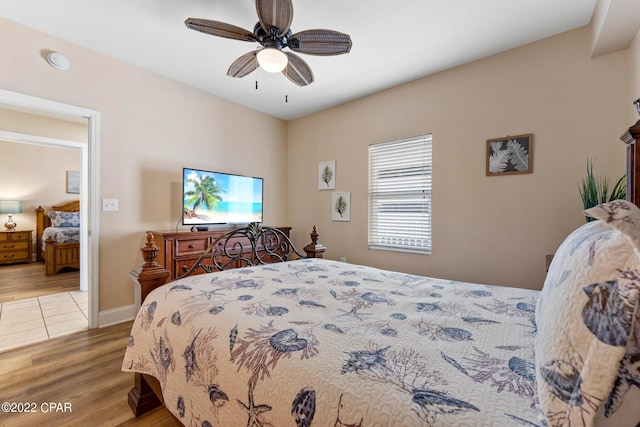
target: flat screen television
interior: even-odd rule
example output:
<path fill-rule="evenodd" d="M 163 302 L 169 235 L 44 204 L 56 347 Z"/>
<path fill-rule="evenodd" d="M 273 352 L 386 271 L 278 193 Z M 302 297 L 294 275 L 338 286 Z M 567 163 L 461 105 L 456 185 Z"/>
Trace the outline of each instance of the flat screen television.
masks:
<path fill-rule="evenodd" d="M 183 168 L 183 214 L 182 221 L 183 225 L 236 224 L 241 224 L 253 222 L 262 222 L 263 216 L 263 179 L 261 178 L 187 168 Z"/>

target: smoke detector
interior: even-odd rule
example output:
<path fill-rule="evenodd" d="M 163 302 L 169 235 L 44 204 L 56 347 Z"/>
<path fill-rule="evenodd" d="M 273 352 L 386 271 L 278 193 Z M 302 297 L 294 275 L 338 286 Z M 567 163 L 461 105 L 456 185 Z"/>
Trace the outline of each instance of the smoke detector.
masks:
<path fill-rule="evenodd" d="M 62 70 L 66 70 L 70 65 L 69 61 L 63 54 L 56 52 L 49 52 L 46 58 L 48 63 L 54 68 Z"/>

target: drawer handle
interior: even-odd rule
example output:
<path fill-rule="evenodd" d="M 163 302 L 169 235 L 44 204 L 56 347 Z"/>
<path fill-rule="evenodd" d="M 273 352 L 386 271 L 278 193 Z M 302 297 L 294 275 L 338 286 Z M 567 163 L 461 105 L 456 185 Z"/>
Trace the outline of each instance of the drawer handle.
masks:
<path fill-rule="evenodd" d="M 190 249 L 194 249 L 195 247 L 195 245 L 193 244 L 191 244 L 187 247 Z"/>
<path fill-rule="evenodd" d="M 6 255 L 3 257 L 7 259 L 11 258 L 14 258 L 15 256 L 15 254 L 10 254 L 12 255 Z"/>
<path fill-rule="evenodd" d="M 188 270 L 188 269 L 187 265 L 183 265 L 182 268 L 183 272 L 187 272 Z"/>
<path fill-rule="evenodd" d="M 3 247 L 6 249 L 11 249 L 15 247 L 15 245 L 4 245 Z"/>

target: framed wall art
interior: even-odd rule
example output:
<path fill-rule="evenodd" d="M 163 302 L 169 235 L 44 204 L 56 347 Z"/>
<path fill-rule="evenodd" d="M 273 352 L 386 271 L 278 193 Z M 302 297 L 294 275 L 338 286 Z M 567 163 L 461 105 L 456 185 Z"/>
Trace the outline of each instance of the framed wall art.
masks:
<path fill-rule="evenodd" d="M 350 203 L 350 192 L 332 192 L 332 221 L 350 221 L 351 204 Z"/>
<path fill-rule="evenodd" d="M 318 189 L 321 190 L 335 189 L 336 177 L 336 161 L 328 161 L 326 162 L 320 162 L 318 170 Z"/>
<path fill-rule="evenodd" d="M 508 136 L 502 138 L 490 139 L 486 141 L 486 175 L 490 176 L 533 173 L 533 134 L 524 134 L 526 135 Z"/>
<path fill-rule="evenodd" d="M 66 194 L 80 194 L 80 173 L 77 171 L 66 171 Z"/>

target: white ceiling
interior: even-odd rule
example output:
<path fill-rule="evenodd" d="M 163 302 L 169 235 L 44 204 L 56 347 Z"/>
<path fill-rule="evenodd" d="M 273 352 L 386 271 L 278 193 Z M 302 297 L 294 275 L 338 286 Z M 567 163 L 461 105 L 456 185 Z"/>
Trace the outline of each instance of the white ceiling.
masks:
<path fill-rule="evenodd" d="M 291 120 L 340 103 L 588 24 L 594 12 L 596 0 L 321 0 L 293 0 L 294 12 L 292 31 L 322 28 L 343 32 L 351 35 L 353 46 L 349 54 L 330 57 L 302 55 L 314 72 L 315 82 L 301 89 L 280 74 L 270 74 L 259 69 L 241 80 L 225 76 L 228 66 L 239 56 L 256 48 L 258 44 L 215 37 L 187 29 L 183 21 L 189 17 L 219 20 L 251 30 L 257 21 L 254 0 L 0 0 L 0 16 L 9 19 L 238 103 L 286 120 Z"/>

